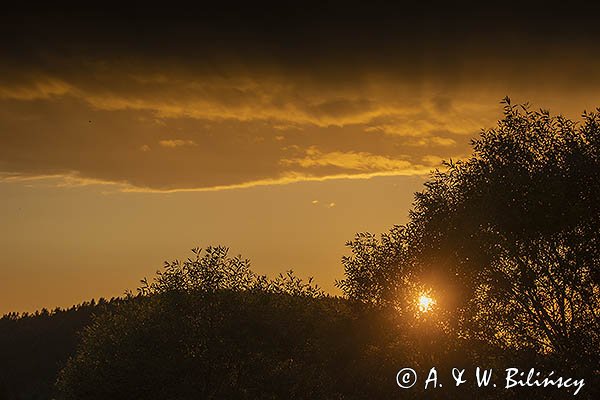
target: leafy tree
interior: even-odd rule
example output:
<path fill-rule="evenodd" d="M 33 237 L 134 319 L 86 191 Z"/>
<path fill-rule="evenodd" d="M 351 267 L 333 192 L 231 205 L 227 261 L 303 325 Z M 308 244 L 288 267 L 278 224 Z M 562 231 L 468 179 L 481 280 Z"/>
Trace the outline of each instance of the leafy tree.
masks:
<path fill-rule="evenodd" d="M 454 328 L 471 337 L 483 339 L 505 347 L 534 349 L 539 352 L 568 356 L 584 364 L 598 359 L 600 296 L 600 111 L 583 114 L 583 121 L 575 122 L 562 116 L 553 116 L 546 110 L 532 111 L 528 105 L 513 105 L 507 97 L 503 102 L 504 118 L 492 129 L 482 131 L 480 137 L 472 142 L 473 154 L 466 160 L 446 163 L 445 171 L 434 171 L 422 192 L 416 194 L 407 225 L 397 226 L 380 238 L 363 233 L 349 244 L 353 254 L 343 259 L 347 277 L 338 284 L 350 298 L 378 304 L 402 304 L 408 283 L 418 282 L 436 290 L 440 306 L 452 312 L 452 321 L 461 321 Z"/>
<path fill-rule="evenodd" d="M 239 256 L 229 257 L 229 249 L 222 246 L 208 247 L 203 252 L 200 248 L 192 249 L 194 257 L 181 262 L 177 260 L 166 262 L 162 271 L 157 271 L 154 281 L 150 282 L 146 279 L 141 280 L 142 285 L 139 289 L 140 294 L 145 295 L 161 294 L 175 291 L 191 293 L 206 292 L 213 292 L 225 290 L 234 291 L 257 291 L 315 297 L 321 297 L 325 293 L 314 283 L 312 277 L 306 282 L 296 276 L 291 270 L 271 281 L 265 276 L 259 276 L 250 269 L 250 261 Z"/>
<path fill-rule="evenodd" d="M 333 349 L 347 342 L 328 332 L 340 332 L 349 315 L 340 299 L 325 298 L 322 291 L 310 281 L 305 283 L 290 271 L 270 280 L 251 271 L 249 261 L 239 257 L 229 257 L 227 247 L 193 249 L 194 257 L 182 262 L 167 262 L 151 282 L 143 279 L 139 296 L 132 297 L 120 307 L 99 317 L 83 331 L 81 346 L 60 375 L 59 386 L 63 399 L 198 398 L 281 398 L 294 393 L 300 398 L 325 396 L 326 388 L 333 388 L 319 373 L 324 368 L 330 368 L 333 361 L 323 349 L 329 346 Z"/>

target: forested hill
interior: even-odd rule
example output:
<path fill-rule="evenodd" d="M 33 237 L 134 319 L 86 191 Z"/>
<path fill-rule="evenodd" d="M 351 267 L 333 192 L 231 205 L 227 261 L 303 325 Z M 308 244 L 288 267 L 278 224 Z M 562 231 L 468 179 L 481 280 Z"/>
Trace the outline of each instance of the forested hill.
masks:
<path fill-rule="evenodd" d="M 0 400 L 11 399 L 49 399 L 53 397 L 53 387 L 58 373 L 68 359 L 75 351 L 78 338 L 78 332 L 91 321 L 92 315 L 120 303 L 121 299 L 106 300 L 102 298 L 97 301 L 93 300 L 65 309 L 58 308 L 51 311 L 45 309 L 32 313 L 9 313 L 0 318 Z"/>

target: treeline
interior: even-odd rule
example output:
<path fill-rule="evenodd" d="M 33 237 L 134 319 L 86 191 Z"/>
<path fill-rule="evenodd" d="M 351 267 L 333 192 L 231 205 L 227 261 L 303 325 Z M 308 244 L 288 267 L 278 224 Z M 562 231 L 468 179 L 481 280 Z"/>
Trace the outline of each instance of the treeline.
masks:
<path fill-rule="evenodd" d="M 0 399 L 50 399 L 56 396 L 55 383 L 59 371 L 65 364 L 68 358 L 74 354 L 79 337 L 78 333 L 91 322 L 93 316 L 122 303 L 123 299 L 115 298 L 108 300 L 102 298 L 97 301 L 85 302 L 66 309 L 58 308 L 51 310 L 44 309 L 31 313 L 8 313 L 0 318 Z"/>

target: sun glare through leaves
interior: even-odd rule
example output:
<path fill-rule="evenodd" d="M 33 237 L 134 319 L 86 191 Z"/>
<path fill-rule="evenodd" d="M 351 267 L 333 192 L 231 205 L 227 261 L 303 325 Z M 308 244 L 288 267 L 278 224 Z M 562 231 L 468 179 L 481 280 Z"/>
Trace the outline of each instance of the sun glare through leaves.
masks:
<path fill-rule="evenodd" d="M 418 299 L 418 301 L 419 311 L 424 313 L 427 312 L 431 311 L 432 307 L 436 304 L 436 301 L 431 297 L 425 294 L 421 294 Z"/>

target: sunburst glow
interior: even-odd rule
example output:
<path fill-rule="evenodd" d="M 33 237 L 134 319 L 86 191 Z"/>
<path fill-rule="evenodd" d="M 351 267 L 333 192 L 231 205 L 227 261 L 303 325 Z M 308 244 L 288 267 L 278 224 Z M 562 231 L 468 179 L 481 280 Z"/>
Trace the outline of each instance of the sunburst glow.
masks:
<path fill-rule="evenodd" d="M 419 297 L 418 301 L 419 309 L 422 312 L 426 312 L 430 311 L 432 307 L 436 304 L 435 300 L 429 296 L 425 294 L 423 294 Z"/>

